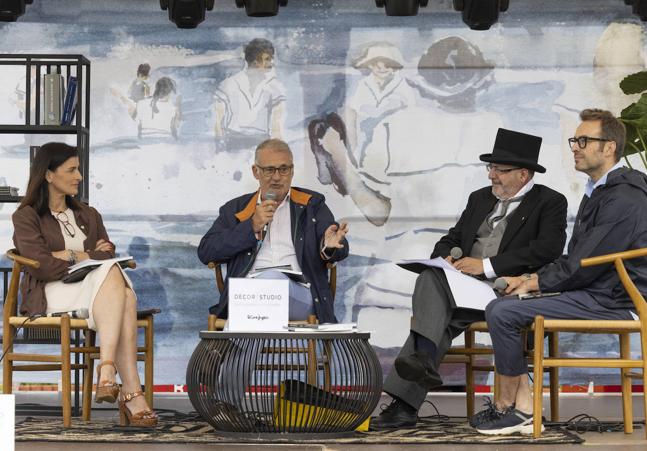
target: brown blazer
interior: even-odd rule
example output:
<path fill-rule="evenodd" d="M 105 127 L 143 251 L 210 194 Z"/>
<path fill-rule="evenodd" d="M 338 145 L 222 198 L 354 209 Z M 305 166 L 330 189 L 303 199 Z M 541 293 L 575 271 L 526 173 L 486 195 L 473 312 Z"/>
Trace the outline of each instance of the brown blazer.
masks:
<path fill-rule="evenodd" d="M 37 269 L 26 267 L 21 284 L 22 301 L 20 307 L 21 315 L 32 315 L 45 314 L 47 306 L 45 291 L 46 283 L 59 280 L 65 275 L 70 265 L 66 261 L 53 257 L 51 253 L 65 249 L 64 238 L 58 221 L 49 213 L 40 217 L 32 206 L 27 206 L 16 210 L 12 216 L 14 227 L 13 241 L 17 249 L 22 256 L 39 261 L 41 267 Z M 95 209 L 81 203 L 79 209 L 73 210 L 76 223 L 87 237 L 84 243 L 84 247 L 90 258 L 98 260 L 114 258 L 114 252 L 95 251 L 96 243 L 99 239 L 109 241 L 101 216 Z"/>

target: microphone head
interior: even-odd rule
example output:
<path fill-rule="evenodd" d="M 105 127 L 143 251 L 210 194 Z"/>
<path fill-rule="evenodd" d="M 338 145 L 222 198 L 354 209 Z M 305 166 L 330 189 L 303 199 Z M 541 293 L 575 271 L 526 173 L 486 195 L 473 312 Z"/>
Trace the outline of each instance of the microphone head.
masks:
<path fill-rule="evenodd" d="M 76 318 L 81 319 L 85 319 L 89 318 L 89 312 L 87 308 L 81 308 L 76 311 Z"/>
<path fill-rule="evenodd" d="M 271 200 L 276 201 L 277 197 L 276 193 L 272 191 L 267 191 L 265 195 L 265 200 Z"/>
<path fill-rule="evenodd" d="M 508 284 L 506 280 L 502 277 L 498 277 L 500 278 L 496 278 L 494 282 L 494 288 L 500 291 L 501 291 L 505 290 L 508 286 Z"/>
<path fill-rule="evenodd" d="M 453 247 L 450 251 L 450 256 L 455 260 L 462 258 L 463 254 L 463 252 L 461 248 L 459 247 Z"/>

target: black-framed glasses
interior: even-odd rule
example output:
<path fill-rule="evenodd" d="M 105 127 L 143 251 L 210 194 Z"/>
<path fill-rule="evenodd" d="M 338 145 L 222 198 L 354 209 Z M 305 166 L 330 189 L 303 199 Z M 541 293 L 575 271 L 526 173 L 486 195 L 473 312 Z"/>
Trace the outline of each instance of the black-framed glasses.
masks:
<path fill-rule="evenodd" d="M 572 150 L 577 142 L 579 149 L 585 149 L 589 141 L 606 142 L 613 141 L 608 139 L 604 138 L 591 137 L 583 135 L 584 136 L 574 137 L 568 138 L 568 144 Z"/>
<path fill-rule="evenodd" d="M 277 167 L 272 166 L 264 167 L 257 164 L 256 166 L 260 171 L 263 176 L 268 177 L 272 176 L 277 172 L 282 176 L 288 175 L 293 169 L 294 165 L 284 165 Z"/>
<path fill-rule="evenodd" d="M 496 166 L 492 164 L 487 164 L 485 167 L 487 172 L 489 173 L 491 171 L 495 172 L 497 174 L 504 174 L 517 170 L 522 169 L 517 167 L 513 168 L 503 168 Z"/>
<path fill-rule="evenodd" d="M 62 224 L 65 231 L 65 232 L 69 237 L 74 238 L 76 232 L 74 226 L 69 222 L 69 218 L 65 212 L 60 212 L 56 213 L 55 218 Z"/>

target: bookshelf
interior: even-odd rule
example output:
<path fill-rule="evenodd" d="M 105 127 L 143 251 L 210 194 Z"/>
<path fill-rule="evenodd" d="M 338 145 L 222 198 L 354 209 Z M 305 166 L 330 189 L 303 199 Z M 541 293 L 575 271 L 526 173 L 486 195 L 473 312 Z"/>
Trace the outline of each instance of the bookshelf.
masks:
<path fill-rule="evenodd" d="M 83 180 L 79 188 L 78 199 L 88 204 L 89 198 L 89 150 L 90 128 L 90 61 L 82 55 L 62 54 L 0 54 L 0 75 L 3 68 L 7 66 L 23 66 L 25 74 L 24 123 L 14 124 L 0 124 L 0 134 L 16 134 L 29 135 L 34 134 L 61 135 L 75 135 Z M 75 76 L 78 84 L 77 91 L 77 100 L 74 119 L 70 125 L 42 125 L 43 120 L 42 76 L 54 72 L 63 75 L 66 87 L 70 77 Z M 23 196 L 1 196 L 0 203 L 19 202 Z M 30 148 L 30 162 L 35 149 Z"/>

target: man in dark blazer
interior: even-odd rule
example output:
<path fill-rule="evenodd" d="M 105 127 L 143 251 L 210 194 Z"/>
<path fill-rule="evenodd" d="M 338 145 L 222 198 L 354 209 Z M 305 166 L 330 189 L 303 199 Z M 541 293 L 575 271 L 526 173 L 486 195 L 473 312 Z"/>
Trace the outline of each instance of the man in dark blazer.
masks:
<path fill-rule="evenodd" d="M 218 304 L 210 307 L 210 313 L 226 318 L 228 313 L 228 281 L 230 277 L 244 277 L 253 271 L 275 266 L 290 265 L 293 270 L 301 271 L 310 289 L 290 280 L 290 319 L 305 319 L 310 314 L 315 314 L 320 322 L 336 322 L 332 294 L 328 285 L 326 263 L 343 260 L 350 250 L 345 236 L 348 231 L 347 224 L 337 224 L 322 195 L 316 192 L 291 186 L 294 169 L 292 152 L 286 143 L 277 139 L 268 139 L 257 146 L 252 172 L 259 183 L 259 190 L 230 200 L 221 207 L 218 217 L 198 245 L 198 256 L 204 264 L 214 261 L 227 263 L 227 277 L 224 291 Z M 271 278 L 286 277 L 275 271 L 267 271 L 271 276 L 260 275 L 261 278 Z"/>
<path fill-rule="evenodd" d="M 458 222 L 435 246 L 431 256 L 444 258 L 460 271 L 491 281 L 496 277 L 526 273 L 551 262 L 561 254 L 565 241 L 567 201 L 563 195 L 533 181 L 534 172 L 545 172 L 545 168 L 537 163 L 541 142 L 540 137 L 499 128 L 492 153 L 480 155 L 480 159 L 485 162 L 491 185 L 473 192 Z M 429 389 L 443 384 L 438 372 L 439 365 L 455 337 L 459 335 L 473 322 L 484 320 L 484 312 L 456 307 L 451 291 L 443 271 L 437 268 L 427 268 L 418 277 L 412 298 L 413 317 L 410 334 L 384 384 L 384 391 L 393 396 L 393 402 L 371 421 L 374 429 L 416 425 L 418 411 Z M 454 248 L 460 249 L 462 257 L 455 260 L 451 255 Z"/>

